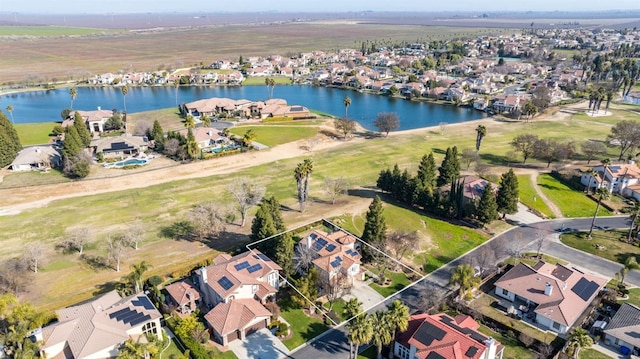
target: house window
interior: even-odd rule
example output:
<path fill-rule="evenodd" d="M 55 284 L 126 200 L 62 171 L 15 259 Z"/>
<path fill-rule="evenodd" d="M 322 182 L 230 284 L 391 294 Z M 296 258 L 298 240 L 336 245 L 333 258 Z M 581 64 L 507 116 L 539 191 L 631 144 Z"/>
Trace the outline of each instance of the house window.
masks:
<path fill-rule="evenodd" d="M 499 288 L 501 289 L 501 294 L 507 296 L 509 295 L 509 291 L 503 288 Z"/>
<path fill-rule="evenodd" d="M 144 335 L 149 334 L 151 334 L 155 336 L 157 336 L 157 329 L 155 320 L 144 325 L 142 330 Z"/>
<path fill-rule="evenodd" d="M 552 326 L 554 329 L 559 330 L 560 328 L 560 324 L 556 322 L 554 322 Z"/>
<path fill-rule="evenodd" d="M 398 356 L 403 359 L 409 359 L 410 355 L 410 350 L 402 345 L 398 344 L 397 346 L 398 350 Z"/>

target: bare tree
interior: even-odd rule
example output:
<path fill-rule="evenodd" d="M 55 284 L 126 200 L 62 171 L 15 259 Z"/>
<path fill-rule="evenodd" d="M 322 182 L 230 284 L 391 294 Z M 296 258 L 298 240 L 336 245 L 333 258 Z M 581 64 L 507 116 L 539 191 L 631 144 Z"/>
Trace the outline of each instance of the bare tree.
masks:
<path fill-rule="evenodd" d="M 344 135 L 345 140 L 356 128 L 356 122 L 347 118 L 340 118 L 342 119 L 338 119 L 334 120 L 334 125 L 337 130 L 342 132 Z"/>
<path fill-rule="evenodd" d="M 329 277 L 327 274 L 321 275 L 320 281 L 320 285 L 323 293 L 329 304 L 329 311 L 331 311 L 336 300 L 350 293 L 352 286 L 352 284 L 348 277 L 341 271 L 340 271 L 332 277 Z"/>
<path fill-rule="evenodd" d="M 123 235 L 124 240 L 126 245 L 134 247 L 135 250 L 138 250 L 138 245 L 140 241 L 142 241 L 145 230 L 144 225 L 140 220 L 137 220 L 131 224 Z"/>
<path fill-rule="evenodd" d="M 79 255 L 82 255 L 84 246 L 91 240 L 92 236 L 90 231 L 88 227 L 75 227 L 77 228 L 68 229 L 66 235 L 63 245 L 68 248 L 79 252 Z"/>
<path fill-rule="evenodd" d="M 28 265 L 28 267 L 32 269 L 34 273 L 38 273 L 39 264 L 42 264 L 42 262 L 46 257 L 46 250 L 45 245 L 41 242 L 31 242 L 26 245 L 24 249 L 25 250 L 23 259 L 25 260 Z"/>
<path fill-rule="evenodd" d="M 237 208 L 241 216 L 241 227 L 244 227 L 246 223 L 246 217 L 249 210 L 263 199 L 265 194 L 265 189 L 262 185 L 258 184 L 251 180 L 243 177 L 229 184 L 228 189 L 235 199 Z"/>
<path fill-rule="evenodd" d="M 120 265 L 121 261 L 125 254 L 126 246 L 125 240 L 122 235 L 116 235 L 118 236 L 108 238 L 107 243 L 107 257 L 110 262 L 116 264 L 114 269 L 118 272 L 120 272 Z"/>
<path fill-rule="evenodd" d="M 224 223 L 226 212 L 225 208 L 219 204 L 214 202 L 207 203 L 198 205 L 189 212 L 190 218 L 194 226 L 195 236 L 199 241 L 203 241 L 206 238 L 211 238 L 216 236 L 225 230 Z"/>
<path fill-rule="evenodd" d="M 348 190 L 349 183 L 341 176 L 333 179 L 329 177 L 325 177 L 325 186 L 324 184 L 325 193 L 330 197 L 332 201 L 332 205 L 335 204 L 336 200 L 338 197 L 346 194 Z"/>
<path fill-rule="evenodd" d="M 527 241 L 523 238 L 521 233 L 517 232 L 514 236 L 508 243 L 504 248 L 505 254 L 509 256 L 514 257 L 515 264 L 517 264 L 521 256 L 523 251 L 527 245 Z"/>
<path fill-rule="evenodd" d="M 496 262 L 497 262 L 496 255 L 494 248 L 490 245 L 484 245 L 478 249 L 475 254 L 472 258 L 472 265 L 478 268 L 482 277 L 485 271 L 491 268 L 495 268 Z"/>
<path fill-rule="evenodd" d="M 26 290 L 31 281 L 31 273 L 26 262 L 20 258 L 10 258 L 0 262 L 0 292 L 4 292 L 17 294 Z"/>
<path fill-rule="evenodd" d="M 137 124 L 136 125 L 133 134 L 137 136 L 146 136 L 150 133 L 152 129 L 152 125 L 149 123 L 144 121 Z"/>
<path fill-rule="evenodd" d="M 408 251 L 413 251 L 419 248 L 419 235 L 417 231 L 410 232 L 400 231 L 395 231 L 388 234 L 387 245 L 393 253 L 395 258 L 400 262 Z"/>
<path fill-rule="evenodd" d="M 478 152 L 470 148 L 465 148 L 462 151 L 460 155 L 461 160 L 467 165 L 467 169 L 469 169 L 471 164 L 474 162 L 478 162 L 480 159 Z"/>
<path fill-rule="evenodd" d="M 398 115 L 395 113 L 390 113 L 382 112 L 378 113 L 376 119 L 374 120 L 374 124 L 380 131 L 385 133 L 385 137 L 388 137 L 389 132 L 398 130 L 400 124 Z"/>
<path fill-rule="evenodd" d="M 170 138 L 165 142 L 164 147 L 165 153 L 170 156 L 176 156 L 178 155 L 181 148 L 179 140 L 174 138 Z"/>
<path fill-rule="evenodd" d="M 295 269 L 298 273 L 303 275 L 306 274 L 311 266 L 314 259 L 314 253 L 307 245 L 304 239 L 298 243 L 295 248 L 294 263 Z"/>

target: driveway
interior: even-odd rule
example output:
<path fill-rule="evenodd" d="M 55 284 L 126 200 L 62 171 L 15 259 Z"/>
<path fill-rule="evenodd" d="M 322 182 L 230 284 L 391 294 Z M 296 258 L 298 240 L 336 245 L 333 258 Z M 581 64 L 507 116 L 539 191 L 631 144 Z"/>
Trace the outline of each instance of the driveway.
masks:
<path fill-rule="evenodd" d="M 347 301 L 355 297 L 359 301 L 363 303 L 363 309 L 366 311 L 371 308 L 375 306 L 384 300 L 384 297 L 372 288 L 368 286 L 364 281 L 356 280 L 350 294 L 343 297 L 344 300 Z"/>
<path fill-rule="evenodd" d="M 228 346 L 236 355 L 240 359 L 269 359 L 292 358 L 289 354 L 289 351 L 285 345 L 271 333 L 270 329 L 264 328 L 248 336 L 243 340 L 236 340 L 228 344 Z"/>

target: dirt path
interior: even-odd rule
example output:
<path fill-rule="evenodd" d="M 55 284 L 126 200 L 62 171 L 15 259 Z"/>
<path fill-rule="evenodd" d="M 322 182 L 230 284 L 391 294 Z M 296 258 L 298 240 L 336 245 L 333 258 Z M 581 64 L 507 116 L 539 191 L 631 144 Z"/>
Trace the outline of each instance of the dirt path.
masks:
<path fill-rule="evenodd" d="M 532 185 L 536 192 L 539 199 L 545 202 L 554 215 L 558 218 L 562 218 L 564 217 L 561 211 L 557 205 L 547 197 L 537 184 L 537 180 L 538 172 L 533 172 L 529 175 L 531 175 L 531 181 Z"/>

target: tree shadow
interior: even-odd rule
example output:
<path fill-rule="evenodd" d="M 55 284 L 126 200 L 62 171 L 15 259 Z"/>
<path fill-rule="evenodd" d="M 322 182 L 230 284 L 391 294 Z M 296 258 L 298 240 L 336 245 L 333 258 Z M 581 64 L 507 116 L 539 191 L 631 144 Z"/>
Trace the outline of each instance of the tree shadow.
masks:
<path fill-rule="evenodd" d="M 490 164 L 495 165 L 506 165 L 510 163 L 510 162 L 506 156 L 503 156 L 490 153 L 483 153 L 479 154 L 479 156 L 482 160 Z"/>
<path fill-rule="evenodd" d="M 377 188 L 373 187 L 370 188 L 364 187 L 356 189 L 350 189 L 347 191 L 349 196 L 361 197 L 362 198 L 368 198 L 373 199 L 376 195 L 380 195 L 382 194 Z"/>
<path fill-rule="evenodd" d="M 176 222 L 168 226 L 161 227 L 160 232 L 160 236 L 164 238 L 174 239 L 181 240 L 192 240 L 192 234 L 195 229 L 192 223 L 185 220 Z"/>
<path fill-rule="evenodd" d="M 82 262 L 89 266 L 94 272 L 101 270 L 110 269 L 111 267 L 108 262 L 106 258 L 102 256 L 83 254 L 80 258 Z"/>
<path fill-rule="evenodd" d="M 445 150 L 438 148 L 432 148 L 432 152 L 435 154 L 439 154 L 443 155 L 446 154 L 446 150 Z"/>
<path fill-rule="evenodd" d="M 335 329 L 329 329 L 330 333 L 328 333 L 318 340 L 314 341 L 310 344 L 315 349 L 332 354 L 348 354 L 350 349 L 348 345 L 348 340 L 345 332 Z M 327 330 L 327 328 L 324 324 L 318 323 L 311 324 L 306 332 L 301 334 L 303 338 L 308 341 Z"/>
<path fill-rule="evenodd" d="M 99 284 L 96 285 L 95 289 L 92 294 L 93 296 L 97 296 L 105 294 L 114 290 L 117 289 L 119 282 L 111 281 L 108 282 Z"/>
<path fill-rule="evenodd" d="M 539 187 L 545 188 L 551 190 L 563 190 L 559 187 L 554 185 L 546 184 L 538 184 Z"/>

